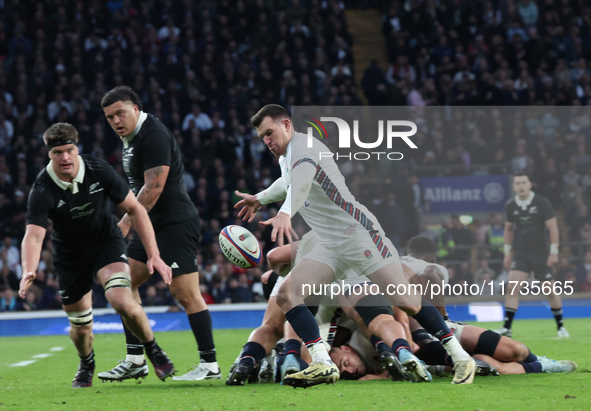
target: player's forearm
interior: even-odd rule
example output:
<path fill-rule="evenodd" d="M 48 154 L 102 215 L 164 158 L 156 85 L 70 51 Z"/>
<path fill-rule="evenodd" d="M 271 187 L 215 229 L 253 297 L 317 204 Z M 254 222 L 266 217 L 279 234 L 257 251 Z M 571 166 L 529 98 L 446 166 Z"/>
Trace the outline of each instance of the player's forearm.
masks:
<path fill-rule="evenodd" d="M 265 190 L 255 195 L 257 199 L 262 205 L 268 204 L 285 199 L 287 191 L 283 183 L 281 178 L 279 178 Z"/>
<path fill-rule="evenodd" d="M 551 246 L 550 253 L 553 254 L 558 254 L 559 252 L 559 231 L 556 223 L 555 223 L 550 226 L 549 231 L 550 242 Z"/>
<path fill-rule="evenodd" d="M 513 226 L 505 226 L 504 233 L 504 244 L 508 245 L 512 245 L 513 243 L 514 233 Z"/>
<path fill-rule="evenodd" d="M 26 233 L 23 239 L 21 247 L 22 249 L 22 256 L 21 261 L 23 273 L 31 272 L 35 272 L 37 269 L 39 264 L 41 251 L 42 251 L 42 243 L 43 239 L 39 239 L 38 236 L 33 235 Z"/>
<path fill-rule="evenodd" d="M 137 198 L 138 202 L 143 206 L 148 214 L 156 203 L 160 196 L 163 190 L 163 187 L 159 185 L 157 181 L 146 181 L 147 184 L 142 187 L 139 192 Z M 134 222 L 129 214 L 125 214 L 121 220 L 119 224 L 125 226 L 128 230 L 132 227 Z"/>
<path fill-rule="evenodd" d="M 129 216 L 139 235 L 146 250 L 149 259 L 160 255 L 159 250 L 156 242 L 154 229 L 148 215 L 147 210 L 143 207 L 139 206 L 131 209 L 126 215 Z"/>

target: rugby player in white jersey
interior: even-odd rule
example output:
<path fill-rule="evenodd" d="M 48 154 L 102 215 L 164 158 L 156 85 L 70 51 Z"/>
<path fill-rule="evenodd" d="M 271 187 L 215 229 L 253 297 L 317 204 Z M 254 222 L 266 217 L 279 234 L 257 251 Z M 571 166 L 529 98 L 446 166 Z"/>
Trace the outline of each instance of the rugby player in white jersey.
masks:
<path fill-rule="evenodd" d="M 335 272 L 349 268 L 357 273 L 368 277 L 392 303 L 411 315 L 433 335 L 437 337 L 454 360 L 455 368 L 454 384 L 472 384 L 476 368 L 474 360 L 466 353 L 447 326 L 437 309 L 418 295 L 390 295 L 387 288 L 390 284 L 407 286 L 408 282 L 403 272 L 396 249 L 387 238 L 377 220 L 364 206 L 357 202 L 346 186 L 344 179 L 332 157 L 318 155 L 331 151 L 318 139 L 312 139 L 312 147 L 307 147 L 308 136 L 294 131 L 289 113 L 283 107 L 276 105 L 266 105 L 250 121 L 273 154 L 279 158 L 282 176 L 267 189 L 255 195 L 236 192 L 242 199 L 235 206 L 241 209 L 238 215 L 251 222 L 261 205 L 285 199 L 284 203 L 276 216 L 261 223 L 273 226 L 271 238 L 282 246 L 284 236 L 290 241 L 294 231 L 291 226 L 291 218 L 297 211 L 318 237 L 319 243 L 292 271 L 285 279 L 277 296 L 277 302 L 295 331 L 302 339 L 308 348 L 313 360 L 308 369 L 285 377 L 285 383 L 294 386 L 310 386 L 322 383 L 336 382 L 339 378 L 339 372 L 323 344 L 314 318 L 304 303 L 306 285 L 330 284 L 335 278 Z M 292 170 L 296 168 L 297 178 L 292 180 Z"/>

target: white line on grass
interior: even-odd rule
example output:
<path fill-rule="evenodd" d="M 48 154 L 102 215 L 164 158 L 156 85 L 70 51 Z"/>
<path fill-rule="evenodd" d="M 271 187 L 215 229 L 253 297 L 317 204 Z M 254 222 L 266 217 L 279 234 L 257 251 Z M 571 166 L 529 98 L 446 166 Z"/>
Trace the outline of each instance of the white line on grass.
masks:
<path fill-rule="evenodd" d="M 36 360 L 26 360 L 28 361 L 23 361 L 16 363 L 10 365 L 10 367 L 23 367 L 31 364 L 36 362 Z"/>
<path fill-rule="evenodd" d="M 55 352 L 64 350 L 64 347 L 53 347 L 48 351 Z"/>
<path fill-rule="evenodd" d="M 53 354 L 46 353 L 42 353 L 44 354 L 38 354 L 31 357 L 37 359 L 43 358 L 46 358 L 52 355 Z"/>

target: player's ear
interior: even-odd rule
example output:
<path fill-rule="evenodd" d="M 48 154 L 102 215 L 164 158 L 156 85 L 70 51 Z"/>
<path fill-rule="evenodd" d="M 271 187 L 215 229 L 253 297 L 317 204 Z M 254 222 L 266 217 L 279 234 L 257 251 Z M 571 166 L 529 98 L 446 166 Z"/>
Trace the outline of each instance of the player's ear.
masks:
<path fill-rule="evenodd" d="M 351 352 L 351 350 L 349 346 L 347 345 L 343 345 L 339 348 L 345 352 Z"/>

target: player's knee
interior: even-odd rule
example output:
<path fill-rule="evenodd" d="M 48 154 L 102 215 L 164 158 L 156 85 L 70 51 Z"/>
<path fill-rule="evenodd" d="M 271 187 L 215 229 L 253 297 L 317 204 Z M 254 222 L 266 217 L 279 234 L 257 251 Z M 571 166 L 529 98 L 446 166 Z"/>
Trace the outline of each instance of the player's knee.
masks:
<path fill-rule="evenodd" d="M 417 314 L 420 311 L 421 307 L 417 305 L 403 305 L 405 306 L 400 306 L 399 308 L 406 313 L 411 316 L 413 316 Z"/>
<path fill-rule="evenodd" d="M 72 330 L 79 334 L 83 334 L 92 331 L 93 316 L 92 312 L 92 308 L 81 311 L 67 313 L 68 319 L 72 327 Z"/>

